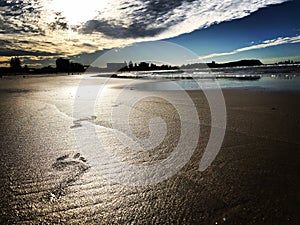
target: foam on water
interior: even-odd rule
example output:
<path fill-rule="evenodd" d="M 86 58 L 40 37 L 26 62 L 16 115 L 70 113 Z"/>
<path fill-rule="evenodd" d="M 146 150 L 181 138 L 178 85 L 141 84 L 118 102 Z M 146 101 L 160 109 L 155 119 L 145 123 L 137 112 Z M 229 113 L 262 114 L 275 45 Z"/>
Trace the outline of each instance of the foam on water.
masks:
<path fill-rule="evenodd" d="M 135 77 L 142 79 L 154 79 L 159 82 L 140 82 L 127 87 L 131 89 L 154 91 L 189 90 L 210 89 L 214 89 L 217 85 L 221 88 L 251 88 L 276 91 L 300 91 L 300 75 L 299 71 L 293 71 L 289 73 L 284 73 L 280 71 L 276 71 L 279 73 L 264 72 L 263 70 L 254 69 L 252 73 L 243 70 L 237 71 L 210 71 L 206 72 L 202 71 L 199 72 L 194 70 L 181 72 L 182 73 L 166 72 L 161 72 L 135 73 Z M 260 79 L 254 80 L 242 80 L 238 78 L 245 77 L 252 77 L 254 76 L 260 76 Z M 199 86 L 199 82 L 201 83 L 201 87 Z"/>

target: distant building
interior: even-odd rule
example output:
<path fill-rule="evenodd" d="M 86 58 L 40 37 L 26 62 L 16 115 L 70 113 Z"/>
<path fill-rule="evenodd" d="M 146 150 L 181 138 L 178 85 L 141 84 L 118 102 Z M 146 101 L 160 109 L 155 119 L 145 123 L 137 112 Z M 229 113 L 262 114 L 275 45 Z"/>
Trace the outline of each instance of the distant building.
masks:
<path fill-rule="evenodd" d="M 72 63 L 74 62 L 70 63 L 70 72 L 84 72 L 85 71 L 85 67 L 83 65 L 79 63 Z"/>

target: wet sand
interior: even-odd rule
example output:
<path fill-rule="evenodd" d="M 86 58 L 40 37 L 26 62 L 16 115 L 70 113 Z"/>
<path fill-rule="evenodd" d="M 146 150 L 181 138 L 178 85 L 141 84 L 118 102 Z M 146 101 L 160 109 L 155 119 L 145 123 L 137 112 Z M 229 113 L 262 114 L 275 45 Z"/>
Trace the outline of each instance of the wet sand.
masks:
<path fill-rule="evenodd" d="M 210 112 L 207 101 L 201 91 L 188 91 L 197 108 L 201 125 L 201 133 L 198 145 L 189 163 L 175 175 L 167 180 L 155 185 L 139 187 L 134 187 L 108 181 L 101 177 L 89 163 L 92 159 L 78 151 L 73 130 L 79 129 L 84 122 L 91 122 L 99 126 L 101 134 L 110 136 L 109 131 L 111 125 L 109 108 L 117 107 L 112 99 L 117 89 L 108 87 L 104 105 L 99 106 L 97 114 L 89 117 L 76 119 L 72 117 L 72 106 L 80 77 L 36 78 L 0 81 L 0 119 L 1 123 L 0 132 L 1 137 L 0 164 L 1 168 L 0 179 L 1 213 L 0 224 L 186 224 L 299 224 L 299 199 L 300 143 L 299 138 L 300 122 L 299 92 L 286 92 L 246 89 L 223 89 L 227 112 L 227 127 L 224 141 L 217 157 L 209 168 L 204 173 L 197 170 L 210 133 Z M 141 102 L 134 107 L 131 120 L 134 133 L 139 137 L 150 135 L 146 123 L 152 115 L 161 115 L 170 126 L 165 142 L 150 155 L 150 163 L 170 154 L 179 136 L 179 118 L 173 108 L 163 100 L 150 98 L 145 102 Z M 114 153 L 123 155 L 125 159 L 138 164 L 149 160 L 149 154 L 132 154 L 117 146 Z M 180 102 L 180 91 L 160 92 L 175 95 Z M 128 90 L 134 97 L 142 91 Z M 120 80 L 111 85 L 119 87 L 124 81 Z M 108 164 L 107 174 L 111 170 Z M 97 81 L 90 84 L 98 85 Z"/>

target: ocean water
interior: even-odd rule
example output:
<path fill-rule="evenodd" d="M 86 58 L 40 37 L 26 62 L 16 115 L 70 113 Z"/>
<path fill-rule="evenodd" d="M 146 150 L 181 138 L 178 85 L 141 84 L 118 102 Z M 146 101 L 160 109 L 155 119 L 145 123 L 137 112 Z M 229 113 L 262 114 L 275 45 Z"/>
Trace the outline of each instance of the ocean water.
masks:
<path fill-rule="evenodd" d="M 300 91 L 300 65 L 292 65 L 290 66 L 270 66 L 248 67 L 232 68 L 210 69 L 195 69 L 180 71 L 164 71 L 144 72 L 140 72 L 121 74 L 123 76 L 134 77 L 147 80 L 152 79 L 157 82 L 141 82 L 127 86 L 131 89 L 154 91 L 173 90 L 190 90 L 226 88 L 248 88 L 261 90 L 284 91 Z M 246 77 L 252 77 L 257 75 L 261 79 L 253 80 L 242 80 L 237 78 Z"/>
<path fill-rule="evenodd" d="M 222 78 L 223 79 L 203 79 L 179 80 L 167 81 L 144 83 L 128 86 L 132 89 L 136 88 L 138 90 L 158 91 L 169 90 L 167 91 L 178 90 L 189 90 L 210 89 L 214 89 L 219 88 L 223 89 L 234 88 L 241 88 L 262 90 L 281 91 L 300 91 L 300 77 L 294 76 L 289 78 L 283 77 L 285 78 L 263 77 L 258 80 L 238 80 Z"/>

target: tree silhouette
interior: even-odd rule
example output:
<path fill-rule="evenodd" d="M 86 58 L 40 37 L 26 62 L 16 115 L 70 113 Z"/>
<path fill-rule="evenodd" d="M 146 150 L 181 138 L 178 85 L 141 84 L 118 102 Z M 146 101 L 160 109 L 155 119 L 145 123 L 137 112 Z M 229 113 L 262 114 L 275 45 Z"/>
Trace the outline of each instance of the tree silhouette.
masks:
<path fill-rule="evenodd" d="M 21 64 L 21 62 L 19 58 L 18 57 L 14 57 L 12 58 L 11 58 L 10 62 L 10 66 L 13 71 L 20 71 L 22 69 Z"/>
<path fill-rule="evenodd" d="M 128 66 L 129 70 L 132 70 L 134 66 L 133 67 L 133 62 L 131 61 L 130 60 Z"/>

